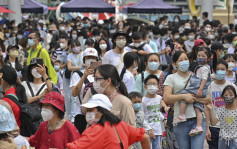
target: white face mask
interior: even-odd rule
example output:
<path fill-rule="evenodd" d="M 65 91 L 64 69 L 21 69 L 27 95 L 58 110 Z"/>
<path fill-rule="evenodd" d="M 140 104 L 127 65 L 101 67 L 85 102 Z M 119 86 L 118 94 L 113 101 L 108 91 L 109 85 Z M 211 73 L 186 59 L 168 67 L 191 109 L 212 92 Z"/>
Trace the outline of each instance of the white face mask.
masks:
<path fill-rule="evenodd" d="M 97 122 L 101 119 L 97 118 L 96 117 L 97 112 L 87 112 L 86 115 L 86 120 L 88 124 L 93 125 L 97 123 Z"/>
<path fill-rule="evenodd" d="M 98 62 L 94 59 L 89 59 L 85 60 L 85 64 L 88 68 L 90 66 L 91 62 Z"/>
<path fill-rule="evenodd" d="M 190 40 L 194 40 L 194 36 L 193 35 L 189 35 L 188 38 Z"/>
<path fill-rule="evenodd" d="M 233 62 L 229 62 L 228 65 L 228 69 L 229 71 L 233 71 L 235 67 L 235 64 Z"/>
<path fill-rule="evenodd" d="M 97 93 L 102 94 L 103 94 L 107 86 L 103 88 L 102 86 L 101 88 L 100 84 L 103 82 L 94 81 L 93 83 L 93 87 Z"/>
<path fill-rule="evenodd" d="M 35 68 L 31 70 L 31 75 L 32 73 L 33 77 L 37 78 L 41 78 L 43 76 L 37 72 L 36 68 Z"/>
<path fill-rule="evenodd" d="M 174 38 L 174 39 L 178 39 L 180 36 L 179 35 L 175 35 Z"/>
<path fill-rule="evenodd" d="M 209 36 L 208 34 L 208 39 L 212 40 L 213 38 L 214 40 L 215 36 L 211 34 Z"/>
<path fill-rule="evenodd" d="M 41 115 L 44 121 L 48 121 L 52 119 L 54 115 L 52 110 L 44 108 L 42 108 Z"/>
<path fill-rule="evenodd" d="M 120 40 L 116 40 L 116 46 L 118 46 L 120 48 L 124 48 L 126 45 L 126 40 L 122 40 L 124 39 Z"/>
<path fill-rule="evenodd" d="M 211 30 L 211 28 L 209 27 L 207 27 L 204 29 L 208 32 L 212 31 Z"/>
<path fill-rule="evenodd" d="M 63 49 L 67 46 L 66 45 L 65 43 L 60 43 L 60 48 Z"/>
<path fill-rule="evenodd" d="M 64 25 L 63 27 L 62 25 L 60 28 L 61 31 L 64 31 L 65 29 Z"/>
<path fill-rule="evenodd" d="M 107 46 L 107 44 L 100 44 L 99 46 L 101 50 L 106 50 Z"/>
<path fill-rule="evenodd" d="M 157 85 L 148 85 L 147 88 L 148 93 L 150 93 L 152 95 L 156 94 L 158 90 Z"/>
<path fill-rule="evenodd" d="M 142 44 L 140 43 L 134 43 L 134 46 L 137 48 Z"/>

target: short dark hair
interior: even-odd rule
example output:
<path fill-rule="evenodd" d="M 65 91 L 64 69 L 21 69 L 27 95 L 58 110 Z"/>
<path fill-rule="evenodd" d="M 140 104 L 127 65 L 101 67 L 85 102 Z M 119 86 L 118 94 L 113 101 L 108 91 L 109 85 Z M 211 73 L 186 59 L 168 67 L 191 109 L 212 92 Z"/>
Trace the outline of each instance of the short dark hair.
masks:
<path fill-rule="evenodd" d="M 175 33 L 179 33 L 179 30 L 175 28 L 175 29 L 172 30 L 172 35 L 177 34 Z"/>
<path fill-rule="evenodd" d="M 203 14 L 201 14 L 207 18 L 208 16 L 208 12 L 203 12 Z"/>
<path fill-rule="evenodd" d="M 139 97 L 137 98 L 142 98 L 142 97 L 141 93 L 137 92 L 131 92 L 128 94 L 128 98 L 131 100 L 134 98 Z"/>
<path fill-rule="evenodd" d="M 220 59 L 217 61 L 216 68 L 214 68 L 214 72 L 216 72 L 216 69 L 219 64 L 221 64 L 225 65 L 226 69 L 228 69 L 228 63 L 222 59 Z"/>
<path fill-rule="evenodd" d="M 159 83 L 159 80 L 157 76 L 155 75 L 149 75 L 149 77 L 148 75 L 144 81 L 145 86 L 146 85 L 148 81 L 148 80 L 152 79 L 156 79 L 157 83 Z"/>
<path fill-rule="evenodd" d="M 164 28 L 163 27 L 160 31 L 160 35 L 163 36 L 168 33 L 168 29 Z"/>
<path fill-rule="evenodd" d="M 224 97 L 224 93 L 228 90 L 232 90 L 234 93 L 235 99 L 237 97 L 235 87 L 234 89 L 233 85 L 227 85 L 223 90 L 221 95 L 222 99 Z"/>
<path fill-rule="evenodd" d="M 228 60 L 227 59 L 232 57 L 236 62 L 237 60 L 237 59 L 236 55 L 232 54 L 226 54 L 223 58 L 224 60 Z"/>
<path fill-rule="evenodd" d="M 30 34 L 35 33 L 35 37 L 40 39 L 40 34 L 38 30 L 34 30 L 30 32 Z"/>
<path fill-rule="evenodd" d="M 132 35 L 132 39 L 137 40 L 142 39 L 142 33 L 140 32 L 134 32 Z"/>

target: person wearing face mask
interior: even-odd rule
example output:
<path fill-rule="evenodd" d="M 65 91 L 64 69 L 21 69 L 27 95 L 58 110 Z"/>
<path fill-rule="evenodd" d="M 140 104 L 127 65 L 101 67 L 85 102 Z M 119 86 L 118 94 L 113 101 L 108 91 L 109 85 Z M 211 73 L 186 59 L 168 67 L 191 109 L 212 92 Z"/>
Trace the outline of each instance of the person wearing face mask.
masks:
<path fill-rule="evenodd" d="M 237 47 L 237 35 L 234 35 L 232 39 L 232 47 L 231 45 L 228 49 L 228 53 L 230 54 L 233 54 L 235 50 Z"/>
<path fill-rule="evenodd" d="M 27 75 L 27 81 L 23 81 L 22 84 L 25 87 L 27 99 L 28 99 L 28 103 L 38 103 L 38 101 L 42 100 L 45 95 L 49 92 L 52 91 L 52 83 L 50 80 L 49 76 L 48 76 L 46 67 L 45 67 L 42 59 L 38 58 L 35 58 L 31 60 L 31 64 L 28 66 Z"/>
<path fill-rule="evenodd" d="M 18 77 L 22 77 L 21 76 L 22 67 L 18 60 L 19 51 L 19 47 L 16 45 L 9 45 L 7 49 L 8 54 L 7 55 L 5 59 L 4 60 L 5 64 L 6 64 L 12 67 L 17 71 Z"/>
<path fill-rule="evenodd" d="M 120 75 L 121 80 L 123 80 L 123 82 L 124 82 L 127 89 L 127 91 L 129 94 L 132 90 L 134 86 L 135 82 L 134 73 L 136 73 L 138 68 L 138 60 L 135 53 L 131 52 L 127 52 L 124 56 L 124 60 L 123 58 L 124 63 L 124 67 Z"/>
<path fill-rule="evenodd" d="M 137 128 L 133 127 L 125 122 L 122 121 L 111 112 L 113 106 L 112 105 L 108 97 L 102 94 L 97 94 L 92 96 L 88 103 L 83 104 L 82 107 L 86 108 L 86 119 L 87 123 L 91 126 L 84 131 L 79 140 L 67 144 L 67 149 L 75 149 L 73 148 L 81 149 L 85 148 L 89 149 L 93 149 L 95 148 L 99 149 L 110 148 L 122 148 L 127 149 L 131 145 L 136 142 L 141 141 L 141 146 L 142 144 L 143 149 L 150 149 L 149 137 L 148 136 L 143 128 Z"/>
<path fill-rule="evenodd" d="M 97 49 L 99 56 L 100 60 L 104 61 L 103 60 L 104 56 L 106 52 L 110 50 L 109 42 L 106 38 L 102 37 L 98 42 L 99 43 L 99 47 Z"/>
<path fill-rule="evenodd" d="M 27 59 L 27 65 L 30 65 L 31 60 L 36 57 L 42 58 L 45 65 L 48 69 L 48 73 L 51 80 L 54 84 L 57 84 L 57 75 L 52 65 L 49 55 L 48 51 L 44 48 L 43 47 L 40 42 L 40 35 L 38 31 L 32 31 L 29 35 L 28 40 L 28 44 L 30 47 L 30 49 L 28 51 L 29 55 Z"/>
<path fill-rule="evenodd" d="M 151 147 L 155 149 L 158 148 L 160 148 L 161 144 L 161 139 L 162 131 L 161 124 L 164 119 L 164 117 L 162 113 L 160 111 L 160 107 L 164 107 L 167 111 L 168 109 L 168 108 L 162 99 L 163 98 L 159 95 L 157 95 L 159 80 L 156 75 L 148 75 L 144 81 L 145 87 L 145 88 L 147 91 L 146 95 L 142 98 L 142 110 L 144 113 L 146 123 L 153 129 L 151 130 L 149 134 L 151 142 Z"/>
<path fill-rule="evenodd" d="M 171 52 L 177 49 L 176 47 L 175 49 L 175 44 L 176 40 L 179 40 L 180 38 L 179 32 L 178 29 L 173 29 L 171 33 L 172 34 L 171 39 L 170 39 L 165 42 L 166 48 L 166 56 L 167 64 L 170 63 L 171 59 L 170 61 L 171 57 Z"/>
<path fill-rule="evenodd" d="M 150 35 L 149 35 L 148 31 L 144 30 L 143 32 L 142 30 L 143 43 L 147 43 L 152 49 L 154 53 L 157 53 L 158 51 L 158 49 L 156 45 L 151 39 Z"/>
<path fill-rule="evenodd" d="M 205 98 L 197 98 L 191 94 L 180 94 L 181 90 L 183 90 L 188 83 L 191 73 L 188 71 L 189 67 L 189 61 L 188 57 L 186 53 L 182 51 L 177 51 L 173 56 L 173 63 L 177 68 L 177 72 L 168 76 L 165 81 L 164 84 L 164 94 L 163 99 L 166 104 L 174 104 L 174 120 L 178 117 L 180 109 L 179 106 L 179 100 L 183 100 L 189 103 L 187 107 L 185 115 L 187 119 L 186 121 L 178 124 L 179 125 L 173 126 L 173 129 L 179 148 L 186 149 L 194 148 L 197 149 L 202 149 L 204 144 L 206 128 L 206 122 L 203 118 L 202 125 L 204 133 L 200 134 L 202 135 L 195 136 L 195 140 L 193 137 L 189 136 L 189 132 L 194 128 L 196 127 L 196 116 L 193 105 L 192 103 L 195 101 L 200 103 L 207 104 L 209 101 Z M 187 138 L 188 139 L 183 139 L 183 138 Z"/>
<path fill-rule="evenodd" d="M 126 87 L 122 80 L 120 78 L 117 69 L 112 65 L 108 64 L 104 64 L 96 68 L 94 72 L 94 77 L 93 88 L 97 93 L 106 95 L 110 100 L 113 106 L 111 110 L 113 114 L 117 116 L 121 121 L 124 121 L 129 124 L 133 126 L 136 126 L 135 117 L 133 109 L 131 102 L 127 97 L 127 92 Z M 92 97 L 93 93 L 93 91 L 89 88 L 82 102 L 83 103 L 87 103 L 90 98 Z M 82 109 L 84 114 L 86 112 L 85 109 Z"/>
<path fill-rule="evenodd" d="M 66 144 L 75 141 L 80 138 L 80 135 L 75 126 L 70 122 L 64 119 L 65 110 L 64 105 L 65 102 L 63 96 L 56 92 L 51 92 L 47 94 L 46 94 L 45 98 L 40 102 L 41 110 L 41 114 L 44 121 L 40 125 L 37 131 L 34 135 L 29 138 L 29 142 L 31 146 L 37 148 L 35 149 L 62 148 L 66 148 Z"/>
<path fill-rule="evenodd" d="M 234 70 L 236 66 L 236 63 L 237 59 L 235 55 L 233 54 L 227 54 L 223 57 L 223 61 L 224 59 L 228 64 L 228 70 L 226 71 L 226 75 L 225 79 L 234 84 L 236 84 L 236 72 Z"/>
<path fill-rule="evenodd" d="M 155 75 L 159 78 L 162 72 L 162 71 L 158 69 L 160 65 L 160 62 L 158 54 L 154 53 L 152 53 L 148 55 L 145 60 L 146 70 L 137 76 L 136 79 L 135 84 L 132 90 L 132 91 L 141 93 L 144 97 L 145 96 L 147 92 L 144 88 L 144 80 L 147 76 L 151 74 Z"/>
<path fill-rule="evenodd" d="M 93 48 L 87 48 L 83 53 L 83 62 L 85 65 L 85 69 L 77 71 L 74 72 L 70 80 L 70 86 L 69 86 L 72 91 L 72 95 L 71 100 L 66 103 L 66 110 L 68 111 L 68 115 L 69 119 L 74 121 L 77 128 L 80 129 L 78 125 L 77 124 L 78 119 L 82 113 L 80 107 L 82 99 L 83 99 L 88 88 L 92 87 L 94 80 L 93 76 L 92 75 L 94 72 L 94 70 L 90 68 L 91 63 L 93 62 L 97 62 L 98 60 L 98 55 L 97 51 Z"/>
<path fill-rule="evenodd" d="M 69 71 L 74 71 L 79 70 L 81 69 L 83 65 L 83 60 L 82 62 L 83 56 L 83 51 L 82 53 L 80 42 L 77 40 L 73 40 L 71 43 L 72 53 L 69 54 L 67 58 L 67 67 Z"/>
<path fill-rule="evenodd" d="M 60 60 L 56 60 L 54 63 L 54 68 L 57 74 L 57 78 L 58 78 L 57 82 L 57 86 L 60 90 L 61 91 L 61 95 L 65 96 L 63 95 L 65 95 L 63 88 L 63 75 L 64 71 L 65 70 L 61 69 L 60 68 L 61 61 Z"/>
<path fill-rule="evenodd" d="M 17 97 L 19 102 L 23 104 L 25 104 L 27 103 L 27 99 L 24 86 L 18 83 L 17 78 L 17 74 L 14 68 L 10 66 L 6 65 L 2 65 L 4 66 L 0 69 L 0 82 L 4 92 L 5 92 L 4 98 L 0 99 L 8 103 L 11 107 L 18 126 L 21 128 L 21 120 L 20 118 L 21 114 L 21 110 L 19 106 L 12 100 L 6 97 L 9 94 Z"/>
<path fill-rule="evenodd" d="M 136 53 L 136 54 L 138 58 L 138 72 L 141 72 L 145 70 L 144 61 L 145 54 L 146 55 L 150 53 L 153 53 L 153 51 L 151 47 L 150 48 L 149 44 L 142 42 L 142 33 L 140 32 L 134 32 L 132 35 L 132 39 L 133 43 L 130 44 L 124 48 L 125 50 L 129 52 L 133 52 Z"/>
<path fill-rule="evenodd" d="M 192 29 L 188 31 L 188 41 L 187 39 L 184 43 L 186 48 L 188 52 L 191 52 L 195 42 L 195 30 Z"/>
<path fill-rule="evenodd" d="M 133 92 L 129 93 L 128 97 L 131 101 L 133 105 L 134 110 L 136 118 L 136 127 L 139 128 L 144 128 L 148 133 L 148 134 L 152 135 L 153 132 L 151 128 L 147 123 L 145 120 L 144 112 L 143 112 L 141 108 L 142 108 L 142 95 L 140 93 L 136 92 Z M 133 147 L 137 149 L 142 149 L 140 142 L 137 142 L 133 144 Z"/>
<path fill-rule="evenodd" d="M 124 32 L 120 32 L 120 31 L 116 33 L 115 33 L 112 39 L 112 41 L 115 46 L 115 48 L 106 52 L 102 61 L 102 64 L 110 64 L 114 65 L 117 69 L 119 73 L 120 75 L 123 67 L 124 67 L 123 58 L 127 51 L 125 50 L 125 46 L 126 46 L 129 39 L 130 38 L 128 34 Z"/>
<path fill-rule="evenodd" d="M 205 29 L 206 33 L 211 32 L 212 28 L 213 27 L 209 24 L 206 24 Z"/>
<path fill-rule="evenodd" d="M 236 148 L 237 146 L 237 141 L 236 143 L 237 133 L 237 129 L 236 131 L 237 123 L 236 124 L 237 118 L 236 114 L 237 110 L 237 103 L 236 96 L 237 98 L 236 92 L 236 88 L 231 85 L 227 85 L 223 90 L 222 94 L 221 95 L 225 103 L 225 107 L 223 108 L 218 108 L 216 112 L 215 113 L 213 112 L 215 108 L 212 104 L 207 105 L 208 110 L 210 114 L 210 120 L 212 125 L 214 126 L 218 123 L 222 126 L 220 129 L 219 139 L 218 146 L 219 149 L 226 149 L 231 148 L 229 149 Z"/>
<path fill-rule="evenodd" d="M 68 54 L 69 50 L 68 43 L 68 37 L 66 35 L 62 35 L 64 36 L 61 36 L 58 42 L 59 42 L 59 48 L 57 49 L 56 50 L 53 54 L 53 61 L 58 60 L 59 60 L 60 56 L 63 54 L 69 55 Z"/>
<path fill-rule="evenodd" d="M 222 59 L 220 59 L 217 63 L 215 68 L 213 68 L 215 72 L 214 75 L 215 75 L 215 79 L 213 80 L 208 88 L 208 94 L 207 99 L 212 101 L 213 107 L 213 111 L 216 113 L 217 110 L 224 107 L 225 105 L 225 103 L 221 95 L 222 95 L 223 90 L 226 86 L 231 85 L 235 88 L 236 91 L 237 87 L 234 84 L 230 82 L 225 79 L 226 75 L 226 71 L 228 70 L 228 63 L 226 62 Z M 220 123 L 217 123 L 215 126 L 211 124 L 212 125 L 209 125 L 210 119 L 210 111 L 209 111 L 206 109 L 204 109 L 204 111 L 206 118 L 206 126 L 207 130 L 206 133 L 206 137 L 207 143 L 208 143 L 210 148 L 218 148 L 219 135 L 220 131 L 220 127 L 221 127 Z"/>
<path fill-rule="evenodd" d="M 70 38 L 74 40 L 78 40 L 78 31 L 74 29 L 72 30 L 71 31 Z"/>

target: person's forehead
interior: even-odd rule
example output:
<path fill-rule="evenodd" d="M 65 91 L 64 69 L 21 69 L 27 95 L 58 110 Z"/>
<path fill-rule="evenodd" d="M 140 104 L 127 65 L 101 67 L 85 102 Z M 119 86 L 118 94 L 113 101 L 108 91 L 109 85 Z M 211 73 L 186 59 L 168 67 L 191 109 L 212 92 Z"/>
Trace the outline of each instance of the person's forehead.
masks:
<path fill-rule="evenodd" d="M 121 36 L 117 36 L 116 38 L 127 38 L 125 36 L 119 35 Z"/>
<path fill-rule="evenodd" d="M 35 35 L 35 33 L 30 33 L 29 35 L 30 37 L 34 37 Z"/>

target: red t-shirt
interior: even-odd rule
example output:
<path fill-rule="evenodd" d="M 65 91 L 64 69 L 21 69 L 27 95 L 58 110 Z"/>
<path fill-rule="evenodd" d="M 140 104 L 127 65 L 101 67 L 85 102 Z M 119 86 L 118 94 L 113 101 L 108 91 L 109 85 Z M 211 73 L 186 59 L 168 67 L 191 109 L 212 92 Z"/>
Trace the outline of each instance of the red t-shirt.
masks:
<path fill-rule="evenodd" d="M 31 146 L 36 148 L 37 149 L 46 149 L 53 148 L 64 149 L 66 148 L 66 144 L 74 141 L 80 138 L 80 134 L 77 129 L 71 122 L 67 121 L 65 122 L 61 128 L 57 129 L 56 129 L 50 134 L 48 134 L 48 121 L 45 121 L 41 123 L 36 133 L 32 136 L 30 138 L 29 142 Z"/>
<path fill-rule="evenodd" d="M 104 126 L 97 124 L 91 126 L 84 131 L 79 140 L 67 144 L 67 148 L 72 149 L 121 149 L 120 143 L 113 126 L 111 126 L 109 122 L 105 122 Z M 130 125 L 125 122 L 121 122 L 118 124 L 114 125 L 122 142 L 124 149 L 126 149 L 131 145 L 136 142 L 138 142 L 142 140 L 145 132 L 145 129 L 141 128 L 136 128 Z"/>
<path fill-rule="evenodd" d="M 21 127 L 20 114 L 21 112 L 20 107 L 14 102 L 10 99 L 8 98 L 3 98 L 1 99 L 8 103 L 11 107 L 13 111 L 16 121 L 19 127 L 20 129 Z M 16 94 L 16 88 L 11 88 L 6 91 L 4 96 L 8 95 L 9 94 L 17 95 Z"/>

